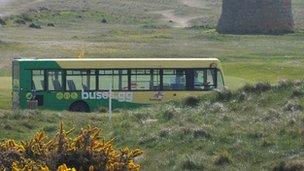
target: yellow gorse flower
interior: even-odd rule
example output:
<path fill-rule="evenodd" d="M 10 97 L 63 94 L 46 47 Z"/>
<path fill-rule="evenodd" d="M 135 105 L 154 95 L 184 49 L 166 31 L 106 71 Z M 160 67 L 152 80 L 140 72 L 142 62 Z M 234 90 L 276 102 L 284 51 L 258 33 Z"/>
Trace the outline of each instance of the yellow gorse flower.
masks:
<path fill-rule="evenodd" d="M 52 170 L 63 171 L 76 171 L 76 169 L 93 171 L 102 170 L 117 171 L 121 170 L 140 171 L 140 165 L 134 162 L 134 158 L 142 154 L 140 149 L 131 150 L 127 147 L 120 150 L 116 150 L 113 143 L 115 139 L 107 140 L 100 140 L 101 129 L 94 127 L 88 127 L 82 130 L 76 138 L 70 138 L 69 136 L 73 131 L 74 129 L 67 131 L 63 130 L 63 124 L 61 124 L 60 129 L 53 139 L 48 139 L 44 132 L 38 132 L 31 140 L 19 143 L 13 140 L 3 140 L 0 144 L 0 153 L 6 154 L 7 153 L 11 153 L 4 162 L 12 162 L 9 169 L 2 166 L 0 166 L 0 170 L 25 171 L 48 171 Z M 69 166 L 64 163 L 74 163 Z M 14 158 L 9 158 L 13 156 Z"/>
<path fill-rule="evenodd" d="M 76 171 L 76 169 L 74 168 L 68 168 L 64 163 L 63 165 L 59 166 L 57 170 L 58 171 Z"/>

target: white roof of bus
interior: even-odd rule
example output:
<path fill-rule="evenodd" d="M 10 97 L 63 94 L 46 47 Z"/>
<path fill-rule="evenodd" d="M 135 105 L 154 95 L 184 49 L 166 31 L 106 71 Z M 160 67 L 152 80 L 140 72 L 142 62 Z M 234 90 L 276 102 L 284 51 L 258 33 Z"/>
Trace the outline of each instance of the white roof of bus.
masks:
<path fill-rule="evenodd" d="M 83 59 L 75 58 L 62 58 L 58 59 L 20 59 L 17 61 L 24 62 L 56 62 L 59 67 L 67 69 L 72 69 L 81 68 L 85 69 L 108 68 L 178 68 L 205 68 L 214 67 L 221 68 L 220 61 L 216 58 L 81 58 Z"/>
<path fill-rule="evenodd" d="M 218 61 L 218 59 L 216 58 L 18 58 L 14 60 L 23 61 Z"/>

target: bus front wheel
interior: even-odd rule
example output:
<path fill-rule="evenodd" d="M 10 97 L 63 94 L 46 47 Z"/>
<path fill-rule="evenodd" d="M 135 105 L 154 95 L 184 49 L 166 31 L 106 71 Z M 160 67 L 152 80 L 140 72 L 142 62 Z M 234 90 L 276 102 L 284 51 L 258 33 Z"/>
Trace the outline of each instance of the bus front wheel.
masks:
<path fill-rule="evenodd" d="M 89 106 L 86 102 L 82 101 L 77 101 L 73 103 L 72 103 L 69 108 L 69 111 L 74 112 L 88 112 L 86 113 L 90 112 L 90 110 Z"/>

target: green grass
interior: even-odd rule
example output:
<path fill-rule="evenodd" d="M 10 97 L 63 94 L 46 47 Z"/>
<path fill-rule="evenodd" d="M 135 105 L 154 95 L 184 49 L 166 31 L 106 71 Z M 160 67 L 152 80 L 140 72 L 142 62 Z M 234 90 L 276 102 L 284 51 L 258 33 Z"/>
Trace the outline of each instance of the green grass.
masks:
<path fill-rule="evenodd" d="M 0 83 L 1 81 L 0 88 L 0 109 L 10 109 L 11 107 L 11 77 L 0 77 Z"/>
<path fill-rule="evenodd" d="M 9 138 L 24 140 L 34 135 L 38 131 L 46 131 L 48 135 L 54 135 L 60 122 L 63 121 L 67 130 L 74 127 L 77 133 L 83 126 L 92 125 L 103 129 L 104 138 L 114 138 L 118 147 L 128 146 L 132 148 L 140 148 L 144 150 L 144 154 L 139 160 L 145 170 L 169 170 L 173 169 L 182 170 L 193 168 L 211 170 L 269 170 L 282 161 L 293 160 L 303 160 L 303 122 L 304 118 L 303 111 L 304 102 L 302 98 L 304 94 L 302 89 L 304 85 L 303 83 L 282 83 L 278 86 L 273 86 L 270 90 L 259 88 L 248 88 L 229 93 L 219 95 L 213 94 L 201 98 L 199 105 L 189 108 L 178 102 L 130 111 L 121 111 L 115 114 L 110 122 L 107 114 L 92 113 L 88 114 L 79 114 L 63 112 L 40 111 L 36 112 L 25 111 L 14 113 L 7 111 L 1 115 L 0 130 L 0 139 Z M 297 89 L 301 90 L 297 96 L 293 95 Z M 226 163 L 218 162 L 222 158 Z"/>
<path fill-rule="evenodd" d="M 292 34 L 274 36 L 258 35 L 223 35 L 216 33 L 214 29 L 220 14 L 220 2 L 201 0 L 208 5 L 204 10 L 183 5 L 180 0 L 112 0 L 90 1 L 76 0 L 54 1 L 56 0 L 40 1 L 29 4 L 25 3 L 15 8 L 18 0 L 11 6 L 6 11 L 12 11 L 13 15 L 7 19 L 7 25 L 0 28 L 0 139 L 11 138 L 22 140 L 27 139 L 39 130 L 43 130 L 52 135 L 58 126 L 60 121 L 64 121 L 67 128 L 75 127 L 77 131 L 83 126 L 90 124 L 102 128 L 107 138 L 115 137 L 119 147 L 127 146 L 144 148 L 145 153 L 140 160 L 144 170 L 203 170 L 268 170 L 281 161 L 292 159 L 298 159 L 303 161 L 303 110 L 304 100 L 290 95 L 302 87 L 292 86 L 286 89 L 274 89 L 261 93 L 246 93 L 236 92 L 226 101 L 218 100 L 213 94 L 209 97 L 203 97 L 199 106 L 191 108 L 176 103 L 130 111 L 117 112 L 110 123 L 106 114 L 77 114 L 66 112 L 39 111 L 33 113 L 26 111 L 13 114 L 10 110 L 11 106 L 11 58 L 16 57 L 59 58 L 66 57 L 77 57 L 80 52 L 84 50 L 86 58 L 93 57 L 218 57 L 222 62 L 227 86 L 234 91 L 247 83 L 251 84 L 262 81 L 273 83 L 283 79 L 303 79 L 304 45 L 304 0 L 293 0 L 293 4 L 296 32 Z M 194 28 L 174 28 L 172 23 L 154 12 L 164 10 L 173 10 L 176 16 L 184 17 L 196 15 L 201 17 L 193 20 Z M 39 29 L 28 28 L 32 22 L 39 24 L 43 28 Z M 226 159 L 229 163 L 222 165 L 214 164 L 219 159 Z M 165 115 L 173 114 L 174 118 L 167 121 Z M 19 19 L 26 20 L 25 24 L 16 23 Z M 53 23 L 56 27 L 48 27 L 47 23 Z M 297 110 L 291 110 L 287 106 L 294 106 Z M 101 23 L 103 19 L 107 19 L 107 23 Z"/>
<path fill-rule="evenodd" d="M 7 19 L 8 26 L 0 27 L 0 76 L 9 76 L 11 71 L 11 58 L 16 57 L 35 57 L 39 58 L 58 57 L 76 57 L 84 49 L 86 58 L 93 57 L 219 57 L 223 62 L 227 84 L 232 88 L 237 88 L 244 84 L 264 80 L 274 83 L 280 79 L 299 79 L 303 78 L 301 73 L 303 58 L 304 39 L 303 28 L 304 5 L 303 1 L 297 0 L 293 1 L 296 29 L 297 33 L 277 36 L 253 35 L 222 35 L 215 32 L 214 28 L 220 13 L 221 2 L 213 3 L 206 1 L 202 1 L 206 6 L 205 10 L 187 6 L 176 0 L 164 1 L 158 1 L 140 0 L 135 2 L 131 0 L 121 2 L 117 0 L 109 1 L 91 1 L 87 3 L 80 1 L 57 1 L 52 0 L 43 2 L 33 3 L 30 10 L 21 10 Z M 174 10 L 177 16 L 190 16 L 195 15 L 204 17 L 201 19 L 196 19 L 194 28 L 173 28 L 171 22 L 162 20 L 162 16 L 153 12 L 163 10 Z M 27 26 L 32 22 L 40 24 L 43 29 L 32 29 Z M 26 24 L 17 24 L 16 20 L 25 20 Z M 47 23 L 53 23 L 56 27 L 47 27 Z M 107 19 L 107 23 L 101 23 L 103 19 Z M 208 27 L 200 27 L 205 23 Z"/>

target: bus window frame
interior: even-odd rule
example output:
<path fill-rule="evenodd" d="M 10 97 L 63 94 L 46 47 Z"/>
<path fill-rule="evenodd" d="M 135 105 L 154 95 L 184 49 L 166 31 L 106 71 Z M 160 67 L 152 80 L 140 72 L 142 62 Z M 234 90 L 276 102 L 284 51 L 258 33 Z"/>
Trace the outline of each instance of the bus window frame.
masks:
<path fill-rule="evenodd" d="M 95 89 L 91 90 L 86 90 L 84 91 L 87 92 L 98 91 L 98 73 L 96 73 L 100 70 L 96 69 L 63 69 L 64 76 L 63 77 L 64 83 L 63 88 L 64 86 L 64 90 L 62 91 L 69 92 L 80 92 L 85 90 L 82 90 L 67 90 L 67 71 L 80 71 L 80 74 L 73 74 L 69 76 L 82 76 L 82 74 L 81 73 L 85 71 L 85 72 L 89 72 L 89 74 L 88 75 L 93 76 L 94 76 L 95 80 Z M 95 73 L 96 74 L 91 74 L 91 71 L 94 71 Z M 87 75 L 87 74 L 85 74 L 83 75 Z"/>
<path fill-rule="evenodd" d="M 37 92 L 41 92 L 45 91 L 45 70 L 41 69 L 32 69 L 34 70 L 30 70 L 31 75 L 30 90 L 33 91 Z M 43 75 L 43 81 L 44 81 L 42 86 L 42 90 L 38 90 L 33 88 L 34 86 L 34 79 L 33 81 L 34 76 L 33 71 L 42 71 Z M 36 84 L 35 87 L 37 87 Z"/>
<path fill-rule="evenodd" d="M 46 90 L 44 91 L 49 92 L 54 92 L 67 91 L 63 88 L 65 87 L 64 84 L 66 84 L 62 81 L 64 81 L 65 74 L 64 76 L 64 70 L 62 69 L 48 69 L 46 70 L 45 71 L 44 79 L 44 83 Z M 55 71 L 60 72 L 61 72 L 61 79 L 62 83 L 61 88 L 60 90 L 49 90 L 49 72 L 57 72 Z"/>
<path fill-rule="evenodd" d="M 191 91 L 193 90 L 189 90 L 187 86 L 188 79 L 187 81 L 188 75 L 188 70 L 191 70 L 189 69 L 193 70 L 193 68 L 162 68 L 163 73 L 161 74 L 163 74 L 162 77 L 162 78 L 164 82 L 163 76 L 166 75 L 175 75 L 176 77 L 177 73 L 177 70 L 181 70 L 186 73 L 182 74 L 184 75 L 186 80 L 184 89 L 176 90 L 164 90 L 163 87 L 164 89 L 163 85 L 163 81 L 162 84 L 162 90 L 160 91 Z M 166 74 L 165 75 L 164 70 L 171 70 L 175 71 L 174 74 Z"/>
<path fill-rule="evenodd" d="M 71 92 L 80 92 L 83 90 L 78 90 L 70 91 L 72 90 L 67 90 L 66 85 L 67 87 L 66 79 L 67 73 L 65 73 L 69 70 L 76 71 L 89 71 L 94 70 L 95 72 L 95 81 L 96 85 L 94 90 L 90 90 L 87 92 L 98 91 L 109 91 L 107 90 L 103 90 L 99 89 L 99 76 L 100 76 L 99 72 L 103 70 L 127 70 L 127 74 L 122 74 L 127 76 L 128 78 L 128 89 L 126 90 L 111 90 L 114 92 L 145 92 L 166 91 L 175 91 L 179 92 L 186 91 L 212 91 L 218 88 L 219 87 L 217 79 L 218 75 L 217 75 L 219 71 L 220 73 L 223 85 L 221 86 L 225 86 L 224 78 L 223 77 L 223 73 L 220 69 L 216 68 L 125 68 L 113 69 L 109 68 L 105 69 L 71 69 L 73 68 L 65 69 L 46 69 L 37 68 L 33 69 L 30 69 L 31 73 L 31 81 L 30 86 L 32 90 L 32 86 L 33 74 L 32 75 L 33 70 L 43 70 L 44 74 L 44 85 L 43 90 L 36 91 L 39 92 L 56 92 L 60 91 Z M 159 74 L 158 72 L 160 78 L 159 82 L 160 86 L 159 85 L 159 90 L 132 90 L 131 87 L 131 78 L 132 74 L 131 71 L 133 70 L 159 70 Z M 193 71 L 190 73 L 194 73 L 195 70 L 215 70 L 214 74 L 214 89 L 201 89 L 203 90 L 194 89 L 194 85 L 192 85 L 192 89 L 189 89 L 187 83 L 188 85 L 188 70 L 189 70 Z M 164 90 L 163 87 L 163 78 L 164 74 L 164 70 L 185 70 L 186 74 L 186 88 L 182 90 Z M 63 85 L 61 90 L 49 90 L 48 87 L 49 82 L 48 81 L 48 73 L 51 71 L 61 71 L 62 75 L 62 81 Z M 117 75 L 115 74 L 104 74 L 107 75 Z"/>
<path fill-rule="evenodd" d="M 211 91 L 217 89 L 218 85 L 217 80 L 217 72 L 219 72 L 221 71 L 217 68 L 202 68 L 200 69 L 192 69 L 193 74 L 197 71 L 203 71 L 204 77 L 205 78 L 207 79 L 204 79 L 204 84 L 203 82 L 204 89 L 196 89 L 195 86 L 195 80 L 192 88 L 195 91 Z M 213 84 L 208 84 L 208 81 L 210 77 L 211 77 Z M 208 71 L 212 72 L 211 73 L 211 75 L 208 75 Z M 213 88 L 209 88 L 207 87 L 215 87 Z M 193 76 L 194 78 L 194 75 Z"/>
<path fill-rule="evenodd" d="M 31 78 L 30 87 L 30 91 L 41 92 L 47 92 L 48 90 L 48 80 L 46 80 L 47 76 L 47 72 L 48 73 L 46 69 L 31 69 L 29 70 L 30 72 L 30 80 Z M 43 71 L 43 78 L 44 78 L 43 82 L 44 80 L 42 90 L 34 90 L 33 87 L 33 71 L 37 71 L 38 70 Z"/>
<path fill-rule="evenodd" d="M 108 91 L 110 90 L 100 89 L 99 86 L 100 86 L 99 83 L 100 76 L 104 75 L 109 76 L 119 76 L 119 74 L 115 74 L 113 71 L 115 70 L 120 71 L 126 70 L 128 72 L 125 74 L 120 74 L 123 76 L 127 76 L 127 78 L 128 86 L 127 84 L 128 89 L 126 90 L 120 90 L 112 89 L 111 91 L 117 92 L 122 91 L 131 91 L 130 88 L 131 81 L 130 79 L 131 69 L 126 69 L 120 68 L 118 69 L 96 69 L 96 78 L 98 81 L 98 85 L 95 86 L 97 86 L 95 91 Z M 110 74 L 100 74 L 100 71 L 108 71 L 110 70 L 113 72 Z M 113 88 L 113 85 L 112 86 Z"/>
<path fill-rule="evenodd" d="M 149 68 L 144 69 L 140 68 L 141 69 L 131 68 L 130 70 L 129 68 L 130 74 L 130 78 L 128 87 L 129 87 L 128 91 L 136 91 L 134 92 L 139 91 L 161 91 L 162 84 L 161 79 L 163 75 L 160 74 L 164 72 L 161 72 L 162 68 L 151 68 L 147 69 Z M 132 89 L 131 85 L 132 83 L 132 76 L 144 76 L 142 75 L 146 76 L 150 76 L 150 80 L 151 78 L 151 73 L 152 75 L 153 76 L 158 75 L 159 77 L 159 84 L 158 89 L 154 90 L 156 89 L 152 90 L 150 89 L 151 87 L 149 86 L 149 90 L 136 90 Z M 132 74 L 132 70 L 136 71 L 137 72 L 139 70 L 145 70 L 145 71 L 149 70 L 149 73 L 139 74 Z M 154 75 L 154 71 L 157 70 L 158 70 L 158 73 Z M 151 84 L 151 82 L 148 83 Z"/>

